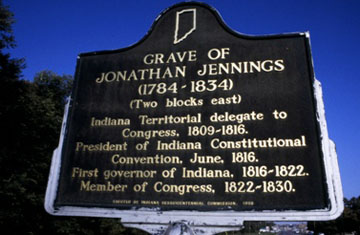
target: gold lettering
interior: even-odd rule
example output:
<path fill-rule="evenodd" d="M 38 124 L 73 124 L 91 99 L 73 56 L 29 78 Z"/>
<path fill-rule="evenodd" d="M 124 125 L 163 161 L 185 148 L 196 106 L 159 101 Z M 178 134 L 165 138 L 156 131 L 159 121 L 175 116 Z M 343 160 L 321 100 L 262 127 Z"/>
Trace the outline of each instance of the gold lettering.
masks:
<path fill-rule="evenodd" d="M 86 181 L 86 182 L 82 180 L 80 184 L 80 191 L 102 192 L 114 192 L 112 191 L 119 192 L 124 192 L 127 188 L 128 187 L 127 185 L 123 185 L 117 184 L 113 185 L 111 182 L 107 181 L 106 182 L 105 184 L 93 184 L 89 181 Z"/>
<path fill-rule="evenodd" d="M 103 173 L 104 179 L 109 180 L 107 179 L 114 178 L 153 178 L 156 176 L 157 172 L 158 171 L 152 170 L 105 170 Z"/>
<path fill-rule="evenodd" d="M 94 117 L 92 117 L 90 126 L 92 127 L 105 126 L 129 126 L 131 123 L 130 119 L 126 118 L 114 118 L 106 117 L 102 119 L 97 119 Z"/>
<path fill-rule="evenodd" d="M 81 168 L 77 167 L 73 167 L 72 170 L 72 178 L 79 177 L 77 178 L 82 178 L 89 177 L 87 178 L 94 177 L 98 177 L 98 172 L 99 172 L 97 168 L 96 168 L 92 170 L 85 170 Z"/>
<path fill-rule="evenodd" d="M 196 61 L 196 50 L 188 50 L 190 51 L 176 52 L 172 52 L 168 55 L 166 56 L 162 53 L 147 54 L 143 59 L 144 64 L 150 65 L 153 64 L 162 64 L 167 63 L 165 64 L 183 62 L 188 61 L 192 62 Z"/>
<path fill-rule="evenodd" d="M 199 154 L 195 152 L 193 158 L 190 159 L 190 163 L 196 164 L 194 163 L 205 164 L 220 164 L 224 163 L 224 162 L 221 157 L 217 155 L 218 156 L 203 156 L 197 155 Z"/>
<path fill-rule="evenodd" d="M 231 174 L 229 170 L 214 170 L 201 167 L 197 167 L 199 168 L 196 170 L 192 170 L 188 169 L 185 167 L 183 167 L 182 170 L 182 177 L 185 178 L 233 178 L 233 174 Z"/>
<path fill-rule="evenodd" d="M 210 145 L 213 149 L 230 149 L 253 148 L 273 148 L 296 147 L 306 147 L 306 137 L 304 136 L 299 137 L 301 138 L 289 139 L 284 139 L 273 137 L 269 137 L 268 139 L 258 140 L 257 138 L 249 139 L 244 138 L 244 139 L 236 141 L 223 141 L 218 138 L 215 138 L 211 140 Z"/>
<path fill-rule="evenodd" d="M 159 181 L 154 184 L 153 188 L 155 192 L 160 193 L 173 193 L 181 195 L 183 195 L 187 193 L 215 193 L 215 190 L 213 189 L 211 184 L 205 185 L 179 185 L 169 184 L 165 184 Z"/>
<path fill-rule="evenodd" d="M 262 61 L 246 61 L 232 62 L 212 64 L 203 64 L 201 68 L 197 70 L 197 76 L 203 76 L 208 75 L 213 76 L 227 74 L 236 74 L 260 72 L 280 72 L 285 70 L 284 60 L 280 59 L 275 60 L 269 59 Z"/>
<path fill-rule="evenodd" d="M 111 159 L 112 164 L 123 165 L 128 165 L 139 164 L 144 165 L 149 164 L 157 164 L 155 165 L 162 164 L 182 164 L 182 160 L 177 156 L 165 156 L 162 154 L 156 154 L 155 156 L 137 157 L 126 156 L 122 156 L 118 154 L 114 154 Z"/>
<path fill-rule="evenodd" d="M 125 142 L 121 144 L 111 144 L 108 140 L 106 143 L 90 144 L 85 144 L 82 142 L 76 142 L 76 146 L 75 151 L 77 152 L 81 151 L 83 152 L 90 151 L 88 152 L 97 151 L 126 151 L 127 149 L 127 142 Z"/>
<path fill-rule="evenodd" d="M 172 142 L 163 142 L 160 140 L 158 140 L 157 143 L 157 150 L 201 150 L 202 148 L 202 146 L 200 142 L 181 142 L 177 140 L 173 140 Z"/>

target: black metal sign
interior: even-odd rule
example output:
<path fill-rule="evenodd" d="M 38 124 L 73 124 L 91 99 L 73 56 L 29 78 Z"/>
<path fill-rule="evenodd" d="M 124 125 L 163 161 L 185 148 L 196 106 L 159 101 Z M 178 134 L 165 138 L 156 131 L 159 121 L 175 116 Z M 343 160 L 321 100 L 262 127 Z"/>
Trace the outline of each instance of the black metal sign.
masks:
<path fill-rule="evenodd" d="M 256 214 L 266 211 L 278 213 L 294 212 L 294 215 L 333 216 L 342 210 L 337 198 L 341 193 L 338 177 L 335 153 L 327 137 L 319 84 L 314 80 L 308 34 L 304 33 L 256 37 L 240 35 L 225 26 L 216 12 L 205 4 L 189 3 L 177 5 L 165 11 L 154 24 L 149 34 L 137 44 L 126 49 L 80 54 L 78 61 L 74 87 L 63 131 L 63 138 L 56 155 L 58 164 L 51 199 L 53 211 L 69 208 L 88 211 L 92 208 L 110 208 L 116 211 L 172 211 L 224 212 Z"/>

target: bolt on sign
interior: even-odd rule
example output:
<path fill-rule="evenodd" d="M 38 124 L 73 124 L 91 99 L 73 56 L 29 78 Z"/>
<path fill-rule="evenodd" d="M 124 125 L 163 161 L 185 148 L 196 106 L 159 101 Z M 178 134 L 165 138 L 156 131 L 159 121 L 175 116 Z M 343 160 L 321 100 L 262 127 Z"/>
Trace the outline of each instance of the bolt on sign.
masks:
<path fill-rule="evenodd" d="M 314 77 L 308 32 L 265 36 L 248 36 L 240 34 L 227 27 L 216 11 L 207 5 L 199 3 L 182 3 L 165 10 L 156 20 L 148 34 L 139 42 L 130 47 L 118 50 L 93 52 L 80 54 L 78 58 L 73 91 L 66 109 L 59 146 L 54 153 L 47 191 L 45 207 L 49 213 L 56 215 L 120 217 L 123 223 L 163 224 L 178 220 L 188 220 L 195 226 L 227 226 L 238 225 L 244 220 L 325 220 L 337 218 L 343 210 L 341 185 L 334 144 L 328 137 L 320 84 Z"/>

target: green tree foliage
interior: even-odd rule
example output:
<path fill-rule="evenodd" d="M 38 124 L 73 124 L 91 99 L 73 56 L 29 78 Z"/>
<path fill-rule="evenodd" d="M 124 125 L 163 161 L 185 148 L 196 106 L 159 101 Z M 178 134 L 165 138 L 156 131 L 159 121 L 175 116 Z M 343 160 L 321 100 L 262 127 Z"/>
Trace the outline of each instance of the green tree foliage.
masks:
<path fill-rule="evenodd" d="M 2 82 L 10 80 L 11 81 L 17 80 L 20 75 L 22 69 L 24 65 L 23 59 L 14 59 L 10 58 L 10 54 L 5 52 L 4 50 L 13 48 L 16 46 L 14 38 L 12 29 L 12 25 L 14 22 L 14 17 L 13 13 L 9 11 L 8 7 L 4 6 L 1 0 L 0 1 L 0 77 Z"/>
<path fill-rule="evenodd" d="M 264 228 L 268 226 L 270 227 L 274 225 L 274 222 L 256 221 L 245 221 L 244 224 L 244 228 L 240 231 L 243 235 L 244 234 L 258 233 L 261 228 Z"/>
<path fill-rule="evenodd" d="M 5 53 L 4 49 L 13 48 L 15 44 L 11 26 L 14 21 L 12 13 L 0 1 L 0 140 L 0 222 L 1 230 L 7 234 L 111 234 L 142 234 L 136 230 L 124 228 L 117 219 L 82 218 L 76 217 L 58 217 L 47 214 L 44 209 L 44 198 L 53 150 L 57 147 L 59 139 L 64 107 L 66 97 L 70 94 L 73 78 L 67 75 L 60 76 L 50 71 L 44 71 L 37 74 L 32 82 L 21 80 L 20 77 L 23 66 L 23 60 L 11 58 L 9 53 Z"/>
<path fill-rule="evenodd" d="M 308 222 L 308 228 L 316 233 L 334 234 L 347 233 L 353 233 L 360 234 L 360 195 L 358 198 L 354 197 L 349 200 L 345 198 L 344 201 L 344 206 L 345 206 L 343 214 L 337 219 L 332 221 L 318 222 Z"/>
<path fill-rule="evenodd" d="M 13 225 L 13 228 L 33 230 L 44 225 L 41 216 L 42 214 L 44 190 L 47 182 L 47 177 L 49 170 L 49 162 L 52 152 L 57 145 L 64 104 L 64 96 L 69 93 L 69 89 L 72 79 L 67 76 L 58 76 L 49 72 L 42 72 L 35 77 L 34 82 L 16 81 L 14 89 L 18 88 L 21 91 L 8 94 L 8 100 L 11 100 L 11 105 L 6 108 L 6 113 L 3 113 L 0 118 L 2 140 L 6 143 L 1 146 L 1 163 L 2 187 L 0 192 L 3 212 L 5 218 L 1 218 L 1 221 L 8 221 L 7 225 Z M 44 76 L 49 77 L 48 81 L 42 81 Z"/>

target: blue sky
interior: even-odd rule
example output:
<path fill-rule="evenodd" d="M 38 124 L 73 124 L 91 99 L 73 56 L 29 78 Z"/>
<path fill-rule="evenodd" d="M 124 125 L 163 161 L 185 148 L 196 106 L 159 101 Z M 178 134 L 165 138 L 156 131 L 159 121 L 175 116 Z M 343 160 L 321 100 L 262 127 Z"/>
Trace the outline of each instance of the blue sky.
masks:
<path fill-rule="evenodd" d="M 330 137 L 336 144 L 343 186 L 344 196 L 348 198 L 360 195 L 360 154 L 357 149 L 360 145 L 360 96 L 358 91 L 360 87 L 359 57 L 360 53 L 359 45 L 360 31 L 360 1 L 354 0 L 340 1 L 317 1 L 309 0 L 295 1 L 243 0 L 239 1 L 223 0 L 213 1 L 204 1 L 218 10 L 227 25 L 234 30 L 244 34 L 256 35 L 288 33 L 293 32 L 310 32 L 315 74 L 318 80 L 322 83 L 326 115 Z M 23 0 L 4 0 L 4 4 L 10 6 L 10 10 L 15 14 L 16 23 L 13 28 L 18 47 L 10 51 L 13 57 L 25 58 L 27 67 L 23 72 L 23 79 L 31 80 L 37 72 L 48 69 L 60 74 L 74 75 L 77 55 L 84 52 L 117 49 L 129 46 L 140 40 L 147 32 L 158 15 L 165 9 L 180 1 L 143 1 L 128 0 L 124 1 L 84 0 L 56 0 L 52 1 L 40 0 L 29 1 Z"/>

